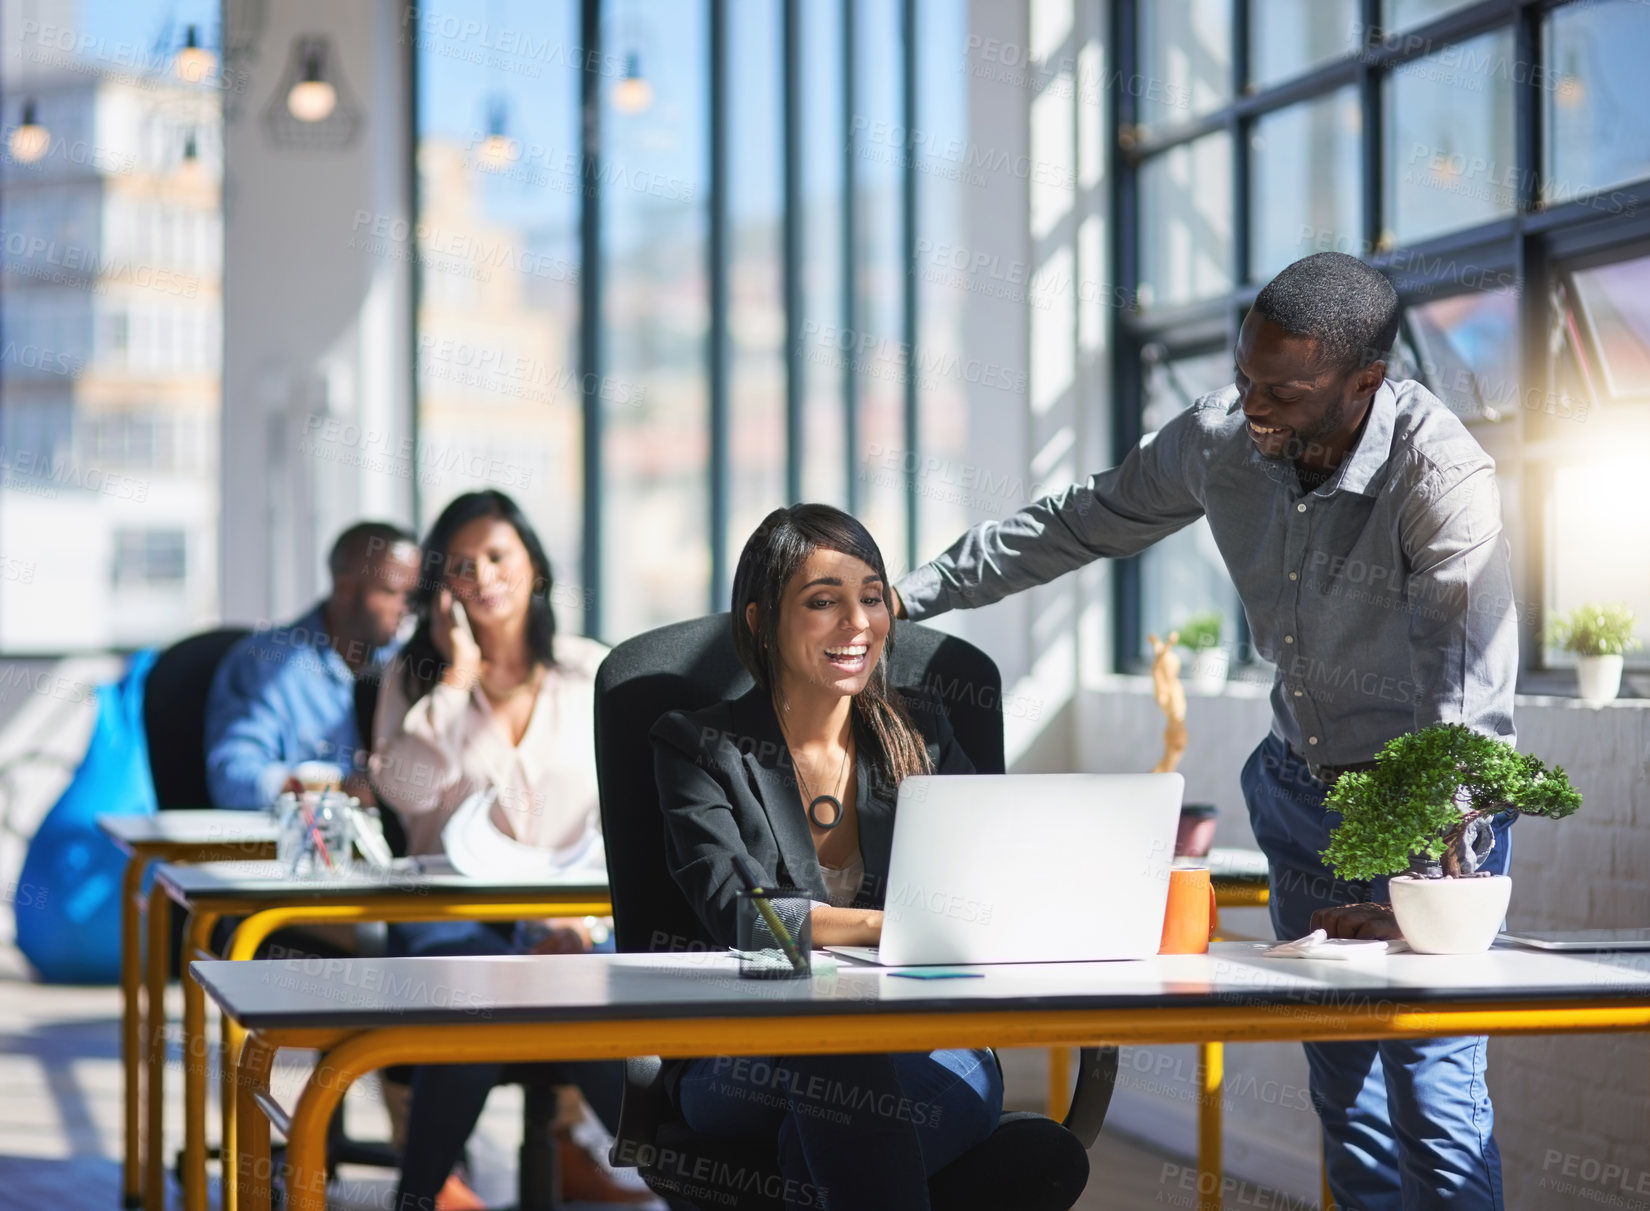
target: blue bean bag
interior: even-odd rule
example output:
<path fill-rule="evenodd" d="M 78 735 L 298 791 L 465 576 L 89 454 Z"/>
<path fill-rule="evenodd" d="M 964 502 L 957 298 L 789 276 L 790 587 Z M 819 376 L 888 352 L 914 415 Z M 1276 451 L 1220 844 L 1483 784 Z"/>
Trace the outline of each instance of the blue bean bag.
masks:
<path fill-rule="evenodd" d="M 120 962 L 121 882 L 126 857 L 96 827 L 96 817 L 116 814 L 153 815 L 158 808 L 150 771 L 142 712 L 144 684 L 159 651 L 150 649 L 135 653 L 120 681 L 97 687 L 97 721 L 85 755 L 64 793 L 45 817 L 29 845 L 14 898 L 17 945 L 43 982 L 110 985 L 119 981 Z"/>

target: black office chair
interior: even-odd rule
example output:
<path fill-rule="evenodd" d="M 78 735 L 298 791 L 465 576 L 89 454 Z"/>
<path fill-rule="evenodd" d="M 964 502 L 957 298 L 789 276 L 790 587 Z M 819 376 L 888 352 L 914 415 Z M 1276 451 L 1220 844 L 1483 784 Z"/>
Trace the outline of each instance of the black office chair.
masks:
<path fill-rule="evenodd" d="M 184 638 L 160 654 L 145 681 L 143 717 L 151 776 L 159 810 L 197 809 L 213 807 L 207 781 L 205 739 L 206 706 L 216 671 L 231 648 L 251 632 L 245 628 L 226 627 Z M 383 1145 L 357 1143 L 344 1137 L 341 1116 L 336 1116 L 329 1137 L 329 1163 L 395 1164 L 394 1158 Z M 299 929 L 278 932 L 268 943 L 317 953 L 322 957 L 339 957 L 339 953 Z M 175 911 L 172 915 L 172 978 L 180 978 L 186 917 Z M 221 921 L 213 940 L 220 950 L 235 923 Z M 177 1168 L 181 1175 L 182 1153 L 178 1152 Z"/>
<path fill-rule="evenodd" d="M 198 809 L 212 806 L 207 785 L 204 737 L 206 702 L 215 672 L 230 648 L 249 632 L 243 628 L 223 628 L 187 637 L 161 652 L 145 680 L 142 713 L 150 771 L 159 810 Z M 172 959 L 170 976 L 180 976 L 186 918 L 175 912 L 171 919 Z"/>
<path fill-rule="evenodd" d="M 607 657 L 597 673 L 595 719 L 599 787 L 618 950 L 631 953 L 714 945 L 668 872 L 662 824 L 647 735 L 656 719 L 671 709 L 693 710 L 744 692 L 754 683 L 736 659 L 726 613 L 660 628 L 622 643 Z M 938 1211 L 1067 1211 L 1079 1198 L 1088 1178 L 1087 1150 L 1099 1133 L 1111 1098 L 1118 1064 L 1116 1048 L 1084 1048 L 1076 1092 L 1064 1125 L 1025 1111 L 1005 1114 L 993 1135 L 930 1180 L 931 1205 Z M 897 623 L 891 679 L 897 687 L 924 686 L 944 703 L 960 745 L 982 773 L 1004 772 L 1000 674 L 990 658 L 967 642 L 909 622 Z M 628 1164 L 668 1155 L 727 1172 L 777 1173 L 776 1153 L 695 1134 L 680 1120 L 663 1086 L 658 1056 L 627 1060 L 627 1083 L 613 1163 Z M 719 1191 L 717 1207 L 734 1206 L 740 1211 L 780 1211 L 780 1201 L 755 1188 Z M 677 1208 L 691 1208 L 675 1175 L 643 1165 L 642 1171 L 651 1186 Z"/>
<path fill-rule="evenodd" d="M 375 717 L 381 679 L 381 672 L 358 674 L 354 686 L 354 703 L 358 734 L 363 747 L 370 750 L 373 742 Z M 407 836 L 399 812 L 379 796 L 380 818 L 386 842 L 393 856 L 404 857 L 407 853 Z"/>
<path fill-rule="evenodd" d="M 152 668 L 144 686 L 143 718 L 150 771 L 159 810 L 200 809 L 214 807 L 208 786 L 205 729 L 208 698 L 216 672 L 232 646 L 251 633 L 247 628 L 227 627 L 186 637 L 162 652 Z M 173 913 L 173 978 L 180 976 L 185 922 L 182 914 Z M 221 922 L 214 940 L 221 943 L 233 927 L 230 922 Z M 322 950 L 324 957 L 337 957 L 337 952 Z"/>
<path fill-rule="evenodd" d="M 159 810 L 206 808 L 212 806 L 207 784 L 204 737 L 207 699 L 215 672 L 230 648 L 250 632 L 243 628 L 223 628 L 184 638 L 160 654 L 149 674 L 144 689 L 143 718 L 151 773 Z"/>

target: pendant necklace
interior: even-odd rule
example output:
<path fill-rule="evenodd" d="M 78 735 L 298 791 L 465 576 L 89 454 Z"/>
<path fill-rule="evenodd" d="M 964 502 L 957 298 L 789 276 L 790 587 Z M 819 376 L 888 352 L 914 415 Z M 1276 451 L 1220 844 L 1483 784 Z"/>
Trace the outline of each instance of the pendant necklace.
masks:
<path fill-rule="evenodd" d="M 836 795 L 824 794 L 813 796 L 793 752 L 793 766 L 804 795 L 810 797 L 806 811 L 809 819 L 815 827 L 828 832 L 839 825 L 845 813 L 841 800 Z M 832 783 L 833 789 L 841 783 L 852 736 L 850 727 L 850 741 L 845 746 L 837 777 Z M 828 821 L 820 819 L 818 811 L 822 804 L 829 804 L 834 812 Z"/>

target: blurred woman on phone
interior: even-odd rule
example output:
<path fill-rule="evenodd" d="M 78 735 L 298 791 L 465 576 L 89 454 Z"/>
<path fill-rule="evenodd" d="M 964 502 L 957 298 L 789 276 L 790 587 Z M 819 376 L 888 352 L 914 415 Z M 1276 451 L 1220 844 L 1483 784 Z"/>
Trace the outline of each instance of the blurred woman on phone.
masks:
<path fill-rule="evenodd" d="M 498 491 L 460 495 L 443 510 L 424 541 L 422 573 L 413 598 L 418 627 L 383 677 L 375 716 L 371 776 L 380 799 L 401 815 L 411 855 L 442 854 L 444 830 L 465 800 L 488 791 L 492 805 L 458 826 L 495 829 L 513 842 L 562 855 L 588 855 L 600 840 L 593 739 L 593 678 L 606 649 L 591 639 L 556 634 L 550 565 L 537 535 L 513 499 Z M 456 1211 L 481 1205 L 451 1174 L 499 1072 L 499 1065 L 424 1066 L 415 1072 L 399 1206 Z M 390 950 L 403 955 L 574 953 L 592 948 L 591 927 L 586 924 L 550 920 L 503 932 L 477 921 L 391 925 Z M 558 1064 L 554 1079 L 577 1084 L 609 1129 L 616 1124 L 623 1071 L 619 1063 Z M 621 1192 L 599 1168 L 587 1178 L 598 1188 L 579 1192 L 580 1201 L 619 1201 Z M 586 1157 L 577 1149 L 563 1148 L 564 1187 L 577 1180 Z"/>
<path fill-rule="evenodd" d="M 549 562 L 534 531 L 513 500 L 499 491 L 460 495 L 441 513 L 424 542 L 422 573 L 413 600 L 418 627 L 383 679 L 375 721 L 371 769 L 376 787 L 404 820 L 411 854 L 440 854 L 442 830 L 462 802 L 479 790 L 496 792 L 492 823 L 518 842 L 566 852 L 597 829 L 597 790 L 593 756 L 593 676 L 607 649 L 591 639 L 557 634 Z"/>

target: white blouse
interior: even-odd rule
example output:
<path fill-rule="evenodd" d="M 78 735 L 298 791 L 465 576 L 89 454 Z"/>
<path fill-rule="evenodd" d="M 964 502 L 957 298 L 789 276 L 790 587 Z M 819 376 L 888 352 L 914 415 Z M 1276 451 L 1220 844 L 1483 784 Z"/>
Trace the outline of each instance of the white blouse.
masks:
<path fill-rule="evenodd" d="M 404 661 L 398 656 L 383 675 L 376 712 L 369 773 L 383 800 L 401 814 L 408 836 L 408 853 L 417 855 L 442 853 L 441 831 L 458 806 L 475 791 L 496 789 L 491 821 L 507 835 L 522 843 L 549 849 L 567 848 L 600 824 L 594 752 L 594 674 L 608 648 L 586 637 L 557 635 L 554 645 L 557 664 L 544 675 L 522 740 L 515 745 L 479 685 L 467 692 L 439 683 L 409 708 L 402 684 Z"/>

